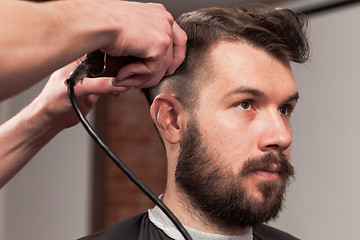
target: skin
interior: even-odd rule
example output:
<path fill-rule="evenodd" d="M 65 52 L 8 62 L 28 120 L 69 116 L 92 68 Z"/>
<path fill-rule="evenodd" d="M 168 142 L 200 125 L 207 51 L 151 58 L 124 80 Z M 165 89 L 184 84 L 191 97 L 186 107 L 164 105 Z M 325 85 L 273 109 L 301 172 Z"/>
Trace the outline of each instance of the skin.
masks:
<path fill-rule="evenodd" d="M 0 4 L 0 21 L 2 25 L 0 29 L 0 85 L 0 100 L 7 98 L 27 88 L 62 67 L 90 52 L 99 49 L 112 56 L 134 56 L 141 59 L 120 69 L 115 76 L 113 84 L 118 86 L 142 87 L 156 85 L 165 73 L 172 74 L 182 62 L 185 56 L 186 34 L 174 21 L 173 17 L 161 4 L 143 3 L 109 0 L 75 0 L 53 1 L 38 3 L 23 1 L 2 0 Z"/>
<path fill-rule="evenodd" d="M 73 62 L 52 74 L 48 82 L 40 94 L 31 103 L 15 116 L 0 126 L 0 157 L 0 188 L 4 186 L 11 178 L 27 164 L 36 153 L 61 131 L 78 123 L 79 121 L 74 111 L 68 98 L 67 88 L 64 82 L 67 77 L 77 64 L 77 62 Z M 83 82 L 75 85 L 75 92 L 79 106 L 84 114 L 88 113 L 98 100 L 99 96 L 104 95 L 124 92 L 129 89 L 126 87 L 115 87 L 112 83 L 112 78 L 107 77 L 105 78 L 93 78 L 89 79 L 85 78 Z"/>
<path fill-rule="evenodd" d="M 202 219 L 203 214 L 189 208 L 187 196 L 180 193 L 177 188 L 174 177 L 181 140 L 188 120 L 192 118 L 196 118 L 201 135 L 201 140 L 204 145 L 210 146 L 220 164 L 231 170 L 230 174 L 237 174 L 243 166 L 245 160 L 250 157 L 261 156 L 268 152 L 281 153 L 289 156 L 292 139 L 292 131 L 290 123 L 291 112 L 295 106 L 298 98 L 298 93 L 290 66 L 288 62 L 276 59 L 265 52 L 241 42 L 220 42 L 211 48 L 209 59 L 209 68 L 211 79 L 200 80 L 201 87 L 198 104 L 194 112 L 191 116 L 177 100 L 171 92 L 162 92 L 155 100 L 151 108 L 151 114 L 164 140 L 168 162 L 168 180 L 163 200 L 180 220 L 184 224 L 201 231 L 227 235 L 241 234 L 247 231 L 250 226 L 243 229 L 223 229 Z M 274 165 L 267 170 L 253 172 L 244 179 L 247 189 L 246 194 L 259 202 L 263 201 L 262 193 L 258 191 L 257 184 L 262 181 L 269 181 L 276 182 L 280 187 L 282 179 L 277 174 L 277 166 Z"/>
<path fill-rule="evenodd" d="M 82 84 L 78 84 L 75 90 L 80 104 L 84 113 L 89 112 L 100 95 L 111 94 L 118 94 L 132 87 L 138 88 L 156 85 L 165 74 L 172 74 L 182 62 L 185 56 L 186 34 L 174 21 L 173 17 L 161 4 L 143 3 L 109 0 L 75 0 L 53 1 L 43 3 L 3 0 L 0 4 L 0 22 L 4 23 L 0 29 L 0 100 L 7 98 L 27 88 L 64 65 L 69 64 L 53 74 L 41 94 L 28 106 L 18 114 L 0 127 L 0 188 L 6 184 L 46 143 L 64 129 L 73 126 L 78 122 L 68 99 L 64 81 L 77 64 L 79 58 L 89 52 L 99 49 L 112 56 L 132 56 L 137 57 L 138 61 L 132 62 L 124 66 L 120 66 L 116 75 L 109 78 L 85 79 Z"/>

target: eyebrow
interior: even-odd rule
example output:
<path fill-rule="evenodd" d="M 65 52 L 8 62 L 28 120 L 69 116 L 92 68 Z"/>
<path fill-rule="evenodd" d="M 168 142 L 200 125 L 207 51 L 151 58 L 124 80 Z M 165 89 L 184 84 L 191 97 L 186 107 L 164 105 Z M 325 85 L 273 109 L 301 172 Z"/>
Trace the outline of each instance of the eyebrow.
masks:
<path fill-rule="evenodd" d="M 254 88 L 244 87 L 239 87 L 241 88 L 237 88 L 227 93 L 224 97 L 225 98 L 229 97 L 233 95 L 244 94 L 248 94 L 252 95 L 256 97 L 263 98 L 267 99 L 268 98 L 264 92 Z M 295 93 L 287 98 L 283 101 L 284 103 L 288 102 L 297 101 L 299 98 L 300 97 L 298 92 Z"/>
<path fill-rule="evenodd" d="M 296 93 L 288 97 L 284 102 L 289 102 L 296 101 L 297 102 L 300 97 L 298 92 L 296 92 Z"/>
<path fill-rule="evenodd" d="M 244 94 L 249 94 L 258 97 L 262 98 L 266 98 L 266 97 L 265 93 L 257 89 L 253 88 L 244 87 L 240 87 L 233 90 L 232 90 L 225 95 L 224 98 L 229 97 L 233 95 Z"/>

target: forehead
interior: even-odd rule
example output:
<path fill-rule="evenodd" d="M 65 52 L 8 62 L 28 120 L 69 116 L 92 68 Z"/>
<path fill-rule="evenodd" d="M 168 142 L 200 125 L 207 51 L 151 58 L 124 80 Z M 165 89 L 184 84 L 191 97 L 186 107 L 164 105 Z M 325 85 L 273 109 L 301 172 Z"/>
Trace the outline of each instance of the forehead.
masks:
<path fill-rule="evenodd" d="M 292 95 L 297 92 L 296 86 L 289 62 L 277 59 L 260 49 L 243 42 L 225 42 L 223 41 L 216 44 L 210 49 L 208 58 L 204 68 L 207 73 L 207 78 L 201 80 L 200 85 L 202 84 L 200 92 L 210 92 L 210 94 L 222 95 L 240 88 L 247 88 L 256 89 L 273 97 L 282 97 L 280 95 Z"/>

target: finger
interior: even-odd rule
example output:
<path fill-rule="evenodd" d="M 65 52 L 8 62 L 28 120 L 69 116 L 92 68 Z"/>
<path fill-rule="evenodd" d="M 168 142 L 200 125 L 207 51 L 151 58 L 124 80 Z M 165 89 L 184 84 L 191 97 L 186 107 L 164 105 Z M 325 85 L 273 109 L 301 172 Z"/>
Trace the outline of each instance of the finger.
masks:
<path fill-rule="evenodd" d="M 70 63 L 55 71 L 53 74 L 57 75 L 61 78 L 64 79 L 64 84 L 67 85 L 67 83 L 66 82 L 70 74 L 76 67 L 86 56 L 85 55 L 80 58 Z"/>
<path fill-rule="evenodd" d="M 139 88 L 146 87 L 150 87 L 154 86 L 160 82 L 160 81 L 164 76 L 171 62 L 172 54 L 172 47 L 168 52 L 169 57 L 165 56 L 164 60 L 161 64 L 161 68 L 156 70 L 157 71 L 151 71 L 151 73 L 139 74 L 135 74 L 128 77 L 124 79 L 120 82 L 118 86 L 123 86 Z M 166 60 L 169 59 L 171 60 Z"/>
<path fill-rule="evenodd" d="M 145 74 L 149 75 L 153 72 L 149 68 L 144 62 L 145 61 L 137 61 L 128 64 L 122 67 L 117 74 L 116 79 L 113 80 L 114 87 L 115 86 L 123 86 L 121 82 L 125 79 L 129 79 L 131 76 L 136 75 L 145 75 Z"/>
<path fill-rule="evenodd" d="M 96 103 L 98 101 L 99 97 L 98 95 L 91 95 L 89 96 L 88 96 L 81 101 L 79 101 L 79 106 L 83 113 L 83 114 L 87 114 L 93 107 Z"/>
<path fill-rule="evenodd" d="M 151 74 L 156 74 L 163 68 L 165 63 L 170 62 L 171 62 L 172 57 L 172 53 L 171 52 L 171 56 L 168 57 L 169 53 L 169 48 L 167 48 L 167 49 L 164 53 L 164 54 L 156 58 L 146 59 L 144 59 L 144 64 L 148 67 L 146 68 L 150 69 Z M 168 64 L 167 64 L 168 66 L 170 65 Z"/>
<path fill-rule="evenodd" d="M 155 75 L 141 74 L 133 75 L 128 78 L 124 79 L 121 83 L 122 86 L 126 87 L 143 88 L 151 87 L 155 85 L 161 80 L 164 75 L 166 70 L 164 70 Z"/>
<path fill-rule="evenodd" d="M 171 45 L 168 49 L 167 54 L 166 52 L 166 57 L 164 58 L 164 62 L 162 68 L 162 70 L 166 70 L 164 72 L 164 74 L 169 72 L 168 71 L 172 64 L 174 60 L 173 57 L 173 45 Z M 156 74 L 158 74 L 157 72 Z"/>
<path fill-rule="evenodd" d="M 166 61 L 168 56 L 163 56 L 161 60 L 145 60 L 141 62 L 137 62 L 131 63 L 123 67 L 118 73 L 117 77 L 113 81 L 113 85 L 116 86 L 137 87 L 141 85 L 150 80 L 151 80 L 147 85 L 153 86 L 158 83 L 165 74 L 167 70 L 171 60 Z M 171 55 L 168 59 L 172 57 L 172 53 Z"/>
<path fill-rule="evenodd" d="M 117 83 L 118 79 L 114 79 L 113 85 L 119 86 L 132 87 L 139 88 L 146 87 L 150 87 L 154 86 L 160 82 L 160 81 L 164 76 L 168 68 L 169 64 L 162 64 L 163 66 L 162 68 L 156 71 L 148 73 L 149 72 L 145 72 L 145 74 L 135 74 L 131 75 L 124 79 L 118 82 Z M 172 53 L 171 56 L 172 58 Z"/>
<path fill-rule="evenodd" d="M 105 95 L 109 94 L 120 93 L 128 90 L 128 88 L 124 86 L 118 87 L 117 87 L 112 84 L 112 79 L 114 78 L 108 77 L 102 77 L 100 78 L 85 78 L 83 82 L 75 86 L 76 95 L 78 96 L 97 95 Z"/>
<path fill-rule="evenodd" d="M 160 72 L 156 75 L 152 77 L 152 78 L 145 82 L 142 82 L 144 83 L 136 88 L 147 88 L 157 85 L 161 80 L 164 77 L 166 70 L 165 68 L 164 70 Z"/>
<path fill-rule="evenodd" d="M 170 45 L 166 52 L 166 55 L 162 56 L 155 60 L 153 59 L 146 59 L 144 60 L 144 64 L 150 69 L 151 73 L 148 77 L 143 83 L 143 85 L 145 85 L 149 87 L 152 86 L 156 85 L 160 81 L 167 71 L 173 60 L 173 52 L 172 45 Z"/>
<path fill-rule="evenodd" d="M 181 29 L 177 23 L 174 23 L 173 28 L 173 59 L 172 63 L 167 71 L 168 74 L 173 74 L 177 68 L 181 65 L 185 58 L 186 48 L 187 36 L 185 32 Z"/>
<path fill-rule="evenodd" d="M 131 76 L 130 76 L 122 81 L 120 83 L 122 87 L 124 87 L 131 88 L 131 87 L 135 88 L 139 88 L 145 83 L 148 81 L 149 81 L 150 76 L 147 74 L 136 74 Z"/>

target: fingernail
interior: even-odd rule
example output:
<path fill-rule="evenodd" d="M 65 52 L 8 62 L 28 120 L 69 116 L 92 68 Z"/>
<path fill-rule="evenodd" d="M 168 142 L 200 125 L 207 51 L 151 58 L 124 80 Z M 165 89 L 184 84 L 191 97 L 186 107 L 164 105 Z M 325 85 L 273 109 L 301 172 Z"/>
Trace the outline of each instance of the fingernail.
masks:
<path fill-rule="evenodd" d="M 112 93 L 112 95 L 116 97 L 120 95 L 122 93 L 126 92 L 132 88 L 133 87 L 120 87 L 119 86 L 118 91 Z"/>
<path fill-rule="evenodd" d="M 118 86 L 121 81 L 121 80 L 115 77 L 115 78 L 112 79 L 112 85 L 117 86 Z"/>

